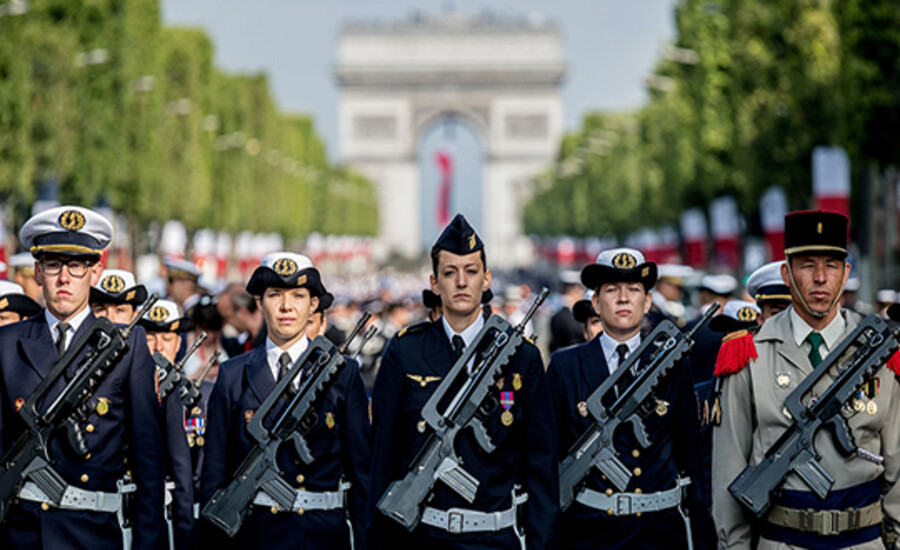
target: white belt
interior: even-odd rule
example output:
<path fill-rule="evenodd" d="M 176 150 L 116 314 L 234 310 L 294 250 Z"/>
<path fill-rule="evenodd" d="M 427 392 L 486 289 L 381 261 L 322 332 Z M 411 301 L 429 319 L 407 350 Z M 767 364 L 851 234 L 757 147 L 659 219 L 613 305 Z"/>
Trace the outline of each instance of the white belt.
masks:
<path fill-rule="evenodd" d="M 495 532 L 515 525 L 516 519 L 516 505 L 506 510 L 498 512 L 484 512 L 458 508 L 452 508 L 446 511 L 440 510 L 430 507 L 425 507 L 422 517 L 421 522 L 427 525 L 441 529 L 454 534 L 478 532 Z"/>
<path fill-rule="evenodd" d="M 23 500 L 44 503 L 63 509 L 72 510 L 83 510 L 114 513 L 119 511 L 121 501 L 119 493 L 108 493 L 97 491 L 88 491 L 69 485 L 66 489 L 59 505 L 55 506 L 40 488 L 34 482 L 26 481 L 19 493 L 19 498 Z M 136 491 L 136 486 L 132 483 L 122 487 L 123 493 Z"/>
<path fill-rule="evenodd" d="M 620 493 L 608 495 L 586 488 L 582 489 L 576 497 L 577 501 L 589 507 L 606 512 L 615 516 L 625 516 L 639 513 L 654 512 L 677 507 L 681 503 L 682 495 L 682 488 L 692 483 L 689 478 L 683 478 L 678 480 L 675 488 L 648 494 L 638 493 Z"/>
<path fill-rule="evenodd" d="M 330 492 L 321 492 L 297 491 L 291 512 L 296 512 L 300 510 L 330 510 L 339 509 L 344 507 L 344 500 L 345 490 L 342 485 L 341 490 Z M 277 512 L 278 505 L 276 501 L 263 491 L 259 491 L 252 502 L 256 505 L 272 508 Z"/>

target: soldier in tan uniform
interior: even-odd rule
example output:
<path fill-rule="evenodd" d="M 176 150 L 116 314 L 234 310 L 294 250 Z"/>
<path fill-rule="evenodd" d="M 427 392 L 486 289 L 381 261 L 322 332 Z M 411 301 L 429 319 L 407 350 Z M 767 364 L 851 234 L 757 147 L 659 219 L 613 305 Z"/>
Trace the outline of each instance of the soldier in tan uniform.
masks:
<path fill-rule="evenodd" d="M 781 272 L 793 299 L 793 305 L 767 321 L 754 338 L 756 357 L 751 352 L 739 370 L 723 376 L 721 425 L 713 431 L 713 512 L 720 548 L 749 548 L 757 536 L 760 549 L 789 548 L 883 548 L 882 523 L 892 548 L 900 514 L 900 491 L 896 483 L 900 461 L 900 390 L 894 372 L 883 366 L 877 372 L 877 383 L 867 385 L 844 412 L 856 444 L 866 453 L 842 457 L 827 430 L 818 431 L 814 444 L 821 458 L 819 463 L 836 481 L 824 500 L 820 500 L 795 473 L 789 474 L 766 517 L 754 525 L 727 488 L 748 464 L 759 464 L 768 449 L 793 422 L 785 413 L 784 400 L 819 363 L 856 327 L 857 321 L 838 305 L 850 268 L 846 261 L 848 219 L 841 214 L 817 211 L 792 212 L 785 217 L 786 260 Z M 821 395 L 831 382 L 831 376 L 824 376 L 802 400 L 806 406 L 810 397 Z"/>

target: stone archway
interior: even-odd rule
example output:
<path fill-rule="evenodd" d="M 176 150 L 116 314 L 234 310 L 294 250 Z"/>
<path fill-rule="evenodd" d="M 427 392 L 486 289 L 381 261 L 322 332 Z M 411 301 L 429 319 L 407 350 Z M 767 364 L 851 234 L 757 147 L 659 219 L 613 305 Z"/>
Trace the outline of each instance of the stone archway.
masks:
<path fill-rule="evenodd" d="M 420 16 L 392 23 L 351 23 L 341 29 L 336 76 L 341 92 L 339 115 L 341 159 L 377 182 L 380 213 L 379 239 L 387 251 L 413 258 L 422 252 L 419 210 L 421 206 L 420 176 L 416 158 L 420 137 L 433 122 L 449 114 L 465 120 L 479 133 L 484 149 L 481 201 L 484 215 L 479 230 L 488 247 L 492 267 L 512 267 L 528 261 L 530 247 L 521 230 L 521 207 L 528 194 L 531 178 L 553 160 L 562 135 L 562 109 L 559 90 L 565 71 L 557 26 L 532 19 L 514 20 L 451 13 L 434 16 Z"/>

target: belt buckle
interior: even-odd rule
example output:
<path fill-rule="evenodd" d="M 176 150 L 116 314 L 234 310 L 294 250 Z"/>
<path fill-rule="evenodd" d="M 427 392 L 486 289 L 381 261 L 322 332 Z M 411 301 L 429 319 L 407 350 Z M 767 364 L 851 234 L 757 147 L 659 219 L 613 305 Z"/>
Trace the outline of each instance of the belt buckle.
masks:
<path fill-rule="evenodd" d="M 447 532 L 454 534 L 458 534 L 462 533 L 463 525 L 463 513 L 456 511 L 448 511 L 447 517 L 448 521 Z"/>
<path fill-rule="evenodd" d="M 826 510 L 822 512 L 822 523 L 821 534 L 826 536 L 840 534 L 839 523 L 840 511 L 836 510 Z"/>
<path fill-rule="evenodd" d="M 633 510 L 632 497 L 629 495 L 620 493 L 616 495 L 616 515 L 621 516 L 627 515 L 631 515 Z"/>

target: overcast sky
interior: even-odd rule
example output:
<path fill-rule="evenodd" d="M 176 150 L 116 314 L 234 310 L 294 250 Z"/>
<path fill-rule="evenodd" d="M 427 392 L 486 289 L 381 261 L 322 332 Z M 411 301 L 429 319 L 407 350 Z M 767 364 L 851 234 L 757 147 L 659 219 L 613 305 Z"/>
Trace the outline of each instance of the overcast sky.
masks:
<path fill-rule="evenodd" d="M 456 11 L 477 13 L 486 10 L 503 15 L 520 16 L 539 13 L 557 22 L 560 27 L 568 72 L 563 90 L 566 130 L 577 129 L 584 113 L 591 110 L 625 110 L 640 107 L 646 99 L 643 80 L 654 64 L 663 45 L 674 38 L 673 8 L 677 0 L 500 0 L 494 1 L 456 0 L 452 2 L 431 0 L 162 0 L 163 20 L 168 25 L 203 27 L 213 39 L 216 65 L 228 71 L 263 71 L 268 74 L 270 85 L 281 109 L 313 114 L 319 133 L 325 138 L 331 158 L 337 159 L 337 91 L 333 76 L 338 34 L 342 21 L 365 19 L 390 20 L 407 17 L 413 11 L 438 12 L 450 6 Z"/>

